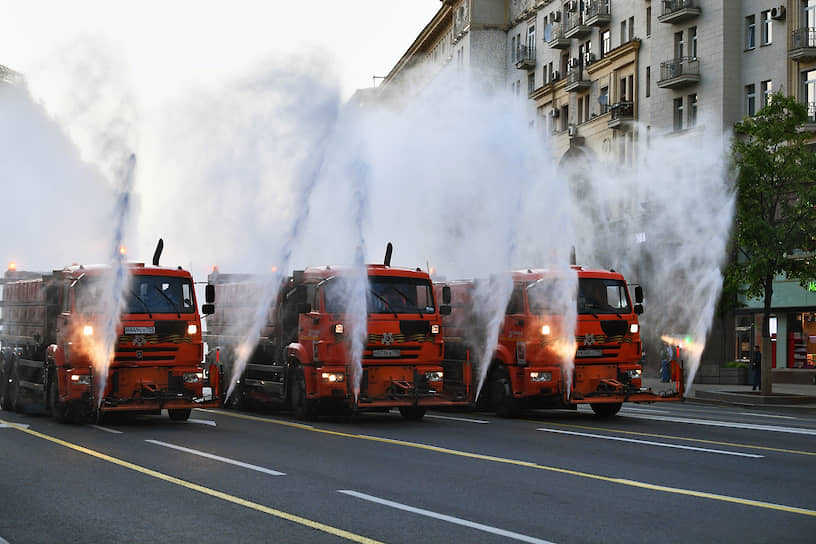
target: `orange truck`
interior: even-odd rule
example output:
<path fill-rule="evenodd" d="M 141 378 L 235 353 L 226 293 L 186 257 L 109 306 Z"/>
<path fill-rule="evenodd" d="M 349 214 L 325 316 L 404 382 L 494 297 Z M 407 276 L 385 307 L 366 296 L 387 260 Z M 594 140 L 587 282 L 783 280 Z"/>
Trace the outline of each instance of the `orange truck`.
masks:
<path fill-rule="evenodd" d="M 577 277 L 577 319 L 575 325 L 575 343 L 560 341 L 564 316 L 553 314 L 549 303 L 556 275 L 544 269 L 526 269 L 513 272 L 513 290 L 499 333 L 498 344 L 487 371 L 478 406 L 494 409 L 502 417 L 517 417 L 523 408 L 577 408 L 577 404 L 589 404 L 596 414 L 607 417 L 616 414 L 625 402 L 656 402 L 682 399 L 682 368 L 677 374 L 672 389 L 658 393 L 642 386 L 640 325 L 637 317 L 642 311 L 642 288 L 637 286 L 632 301 L 624 276 L 613 271 L 592 270 L 571 266 Z M 473 306 L 475 281 L 467 280 L 434 284 L 437 294 L 447 292 L 452 299 L 452 312 L 443 319 L 446 354 L 444 363 L 456 366 L 471 358 L 485 328 Z"/>
<path fill-rule="evenodd" d="M 28 405 L 39 405 L 50 412 L 58 422 L 92 420 L 107 413 L 120 412 L 157 414 L 166 408 L 172 420 L 186 420 L 194 407 L 220 406 L 218 372 L 207 374 L 202 366 L 203 348 L 200 317 L 197 311 L 193 280 L 190 273 L 180 268 L 146 266 L 142 263 L 128 263 L 129 282 L 120 316 L 113 356 L 109 362 L 102 392 L 103 372 L 95 367 L 92 352 L 99 347 L 106 314 L 100 306 L 100 293 L 108 267 L 75 265 L 45 274 L 7 270 L 2 283 L 2 317 L 0 333 L 0 403 L 3 409 L 21 411 Z M 212 311 L 212 304 L 206 304 L 204 312 Z"/>
<path fill-rule="evenodd" d="M 351 268 L 333 266 L 311 267 L 295 272 L 283 282 L 276 303 L 269 309 L 261 337 L 240 376 L 227 404 L 239 408 L 253 402 L 292 409 L 299 418 L 310 419 L 319 414 L 338 415 L 362 411 L 384 411 L 397 407 L 405 419 L 421 419 L 428 408 L 469 405 L 469 371 L 464 370 L 464 363 L 443 373 L 442 365 L 443 347 L 440 314 L 450 310 L 447 306 L 437 306 L 429 274 L 417 269 L 397 268 L 386 265 L 367 265 L 367 333 L 359 369 L 355 370 L 351 352 L 351 316 L 346 313 L 345 301 L 349 287 Z M 257 300 L 257 282 L 245 275 L 212 274 L 209 281 L 216 289 L 217 311 L 207 322 L 208 361 L 219 366 L 225 379 L 233 374 L 238 338 L 229 335 L 242 315 L 254 312 L 252 304 Z M 359 390 L 355 393 L 354 372 L 361 372 Z"/>

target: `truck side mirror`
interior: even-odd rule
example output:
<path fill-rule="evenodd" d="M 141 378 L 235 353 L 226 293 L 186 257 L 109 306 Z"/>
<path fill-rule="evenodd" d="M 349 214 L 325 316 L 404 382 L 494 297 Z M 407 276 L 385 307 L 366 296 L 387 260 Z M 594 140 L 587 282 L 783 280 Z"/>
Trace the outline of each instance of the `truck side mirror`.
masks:
<path fill-rule="evenodd" d="M 298 303 L 297 306 L 297 310 L 298 314 L 303 314 L 312 312 L 311 311 L 311 304 L 307 302 L 303 302 L 305 303 Z"/>
<path fill-rule="evenodd" d="M 634 306 L 634 310 L 635 314 L 639 315 L 643 313 L 644 310 L 642 305 L 641 304 L 637 304 Z"/>
<path fill-rule="evenodd" d="M 443 304 L 448 305 L 451 303 L 451 290 L 449 286 L 445 285 L 442 289 L 442 300 Z"/>
<path fill-rule="evenodd" d="M 447 305 L 441 305 L 439 309 L 440 316 L 441 315 L 450 315 L 451 313 L 451 306 L 446 304 Z"/>
<path fill-rule="evenodd" d="M 202 306 L 202 314 L 207 315 L 211 315 L 215 313 L 215 305 L 211 303 L 207 303 Z"/>
<path fill-rule="evenodd" d="M 643 290 L 641 286 L 636 286 L 635 289 L 635 302 L 639 304 L 643 302 Z"/>
<path fill-rule="evenodd" d="M 215 302 L 215 286 L 211 284 L 207 284 L 205 288 L 205 302 L 210 304 Z"/>

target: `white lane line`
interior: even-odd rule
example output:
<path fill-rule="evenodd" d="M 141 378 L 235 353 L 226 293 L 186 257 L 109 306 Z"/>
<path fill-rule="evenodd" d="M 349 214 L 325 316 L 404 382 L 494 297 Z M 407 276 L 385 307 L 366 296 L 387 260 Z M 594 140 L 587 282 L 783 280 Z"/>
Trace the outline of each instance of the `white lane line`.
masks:
<path fill-rule="evenodd" d="M 216 422 L 211 420 L 192 419 L 188 419 L 187 422 L 191 423 L 207 425 L 212 426 L 216 426 Z"/>
<path fill-rule="evenodd" d="M 481 420 L 455 417 L 427 414 L 423 417 L 428 418 L 441 419 L 459 421 L 474 423 L 481 424 L 489 424 L 490 422 L 485 420 Z"/>
<path fill-rule="evenodd" d="M 643 408 L 623 405 L 623 411 L 630 411 L 648 413 L 670 413 L 666 410 L 660 410 Z"/>
<path fill-rule="evenodd" d="M 433 518 L 485 532 L 512 539 L 535 544 L 553 544 L 552 542 L 513 532 L 473 522 L 467 520 L 414 507 L 380 498 L 351 490 L 338 490 L 339 493 L 347 495 L 393 508 Z"/>
<path fill-rule="evenodd" d="M 739 414 L 744 415 L 755 416 L 759 417 L 774 418 L 794 420 L 800 419 L 795 417 L 778 415 L 768 414 L 762 414 L 747 412 L 739 412 Z"/>
<path fill-rule="evenodd" d="M 763 455 L 751 454 L 721 450 L 695 447 L 649 441 L 593 434 L 543 428 L 539 428 L 536 430 L 554 433 L 571 435 L 584 437 L 595 438 L 617 441 L 628 442 L 656 446 L 711 453 L 729 455 L 753 458 L 763 458 Z"/>
<path fill-rule="evenodd" d="M 20 427 L 27 429 L 28 429 L 30 425 L 28 424 L 20 424 L 16 423 L 15 426 Z M 0 429 L 5 428 L 13 428 L 15 427 L 10 425 L 4 424 L 0 424 Z M 0 542 L 0 544 L 2 544 L 2 542 Z"/>
<path fill-rule="evenodd" d="M 121 431 L 105 427 L 93 424 L 89 424 L 86 426 L 94 428 L 98 430 L 114 434 L 123 434 L 123 432 Z"/>
<path fill-rule="evenodd" d="M 218 461 L 238 466 L 275 476 L 280 476 L 285 475 L 285 473 L 258 466 L 227 458 L 188 448 L 154 440 L 145 440 L 146 442 L 165 447 L 174 449 L 199 456 Z"/>
<path fill-rule="evenodd" d="M 741 429 L 755 430 L 816 436 L 816 429 L 810 429 L 794 427 L 786 427 L 733 422 L 711 420 L 697 419 L 692 419 L 658 416 L 630 414 L 629 417 L 636 418 L 671 422 L 700 425 Z"/>

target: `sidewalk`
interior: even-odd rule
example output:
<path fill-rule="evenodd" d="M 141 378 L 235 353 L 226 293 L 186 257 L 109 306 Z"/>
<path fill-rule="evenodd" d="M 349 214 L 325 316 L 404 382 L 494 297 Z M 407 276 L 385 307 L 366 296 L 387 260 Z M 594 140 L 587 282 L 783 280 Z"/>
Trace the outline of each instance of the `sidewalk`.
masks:
<path fill-rule="evenodd" d="M 698 384 L 693 384 L 691 390 L 686 392 L 684 401 L 703 404 L 716 404 L 758 408 L 790 408 L 811 411 L 816 415 L 816 385 L 806 385 L 774 383 L 772 389 L 773 393 L 769 396 L 760 395 L 757 391 L 752 391 L 752 385 Z M 661 383 L 658 378 L 643 377 L 643 387 L 651 387 L 653 391 L 665 390 L 673 384 Z"/>

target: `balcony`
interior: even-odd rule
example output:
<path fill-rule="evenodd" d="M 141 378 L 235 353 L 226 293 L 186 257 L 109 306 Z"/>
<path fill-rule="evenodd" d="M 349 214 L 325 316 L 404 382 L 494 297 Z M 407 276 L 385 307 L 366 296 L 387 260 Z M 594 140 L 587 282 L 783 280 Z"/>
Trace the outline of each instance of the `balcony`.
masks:
<path fill-rule="evenodd" d="M 697 0 L 662 0 L 662 13 L 657 19 L 661 23 L 677 24 L 701 15 L 701 9 L 697 5 Z"/>
<path fill-rule="evenodd" d="M 584 20 L 583 15 L 578 13 L 572 13 L 569 19 L 567 29 L 564 36 L 569 39 L 576 38 L 581 38 L 592 33 L 592 28 L 585 23 Z"/>
<path fill-rule="evenodd" d="M 634 106 L 633 102 L 620 102 L 610 106 L 610 118 L 607 122 L 607 127 L 614 129 L 626 129 L 634 119 Z"/>
<path fill-rule="evenodd" d="M 535 69 L 536 63 L 535 47 L 521 46 L 517 48 L 515 65 L 517 69 L 521 69 L 528 70 Z"/>
<path fill-rule="evenodd" d="M 611 17 L 609 4 L 609 0 L 593 0 L 588 3 L 584 16 L 586 26 L 591 26 L 602 27 L 607 25 L 611 22 Z"/>
<path fill-rule="evenodd" d="M 660 79 L 656 82 L 658 87 L 676 89 L 696 84 L 700 81 L 699 64 L 698 58 L 694 57 L 682 57 L 661 63 Z"/>
<path fill-rule="evenodd" d="M 799 128 L 799 132 L 816 133 L 816 102 L 809 102 L 804 104 L 807 108 L 807 119 L 803 125 Z"/>
<path fill-rule="evenodd" d="M 546 26 L 544 32 L 544 39 L 551 48 L 560 49 L 570 48 L 571 40 L 565 37 L 564 32 L 564 27 L 560 24 L 553 24 L 550 31 L 550 36 L 547 35 L 548 31 Z"/>
<path fill-rule="evenodd" d="M 590 88 L 592 84 L 591 80 L 584 79 L 583 70 L 582 68 L 575 68 L 567 73 L 567 81 L 565 87 L 565 91 L 570 92 L 579 92 L 584 90 Z"/>
<path fill-rule="evenodd" d="M 816 59 L 816 28 L 812 27 L 805 27 L 792 32 L 791 37 L 791 41 L 789 51 L 789 59 L 796 61 L 811 61 Z"/>

